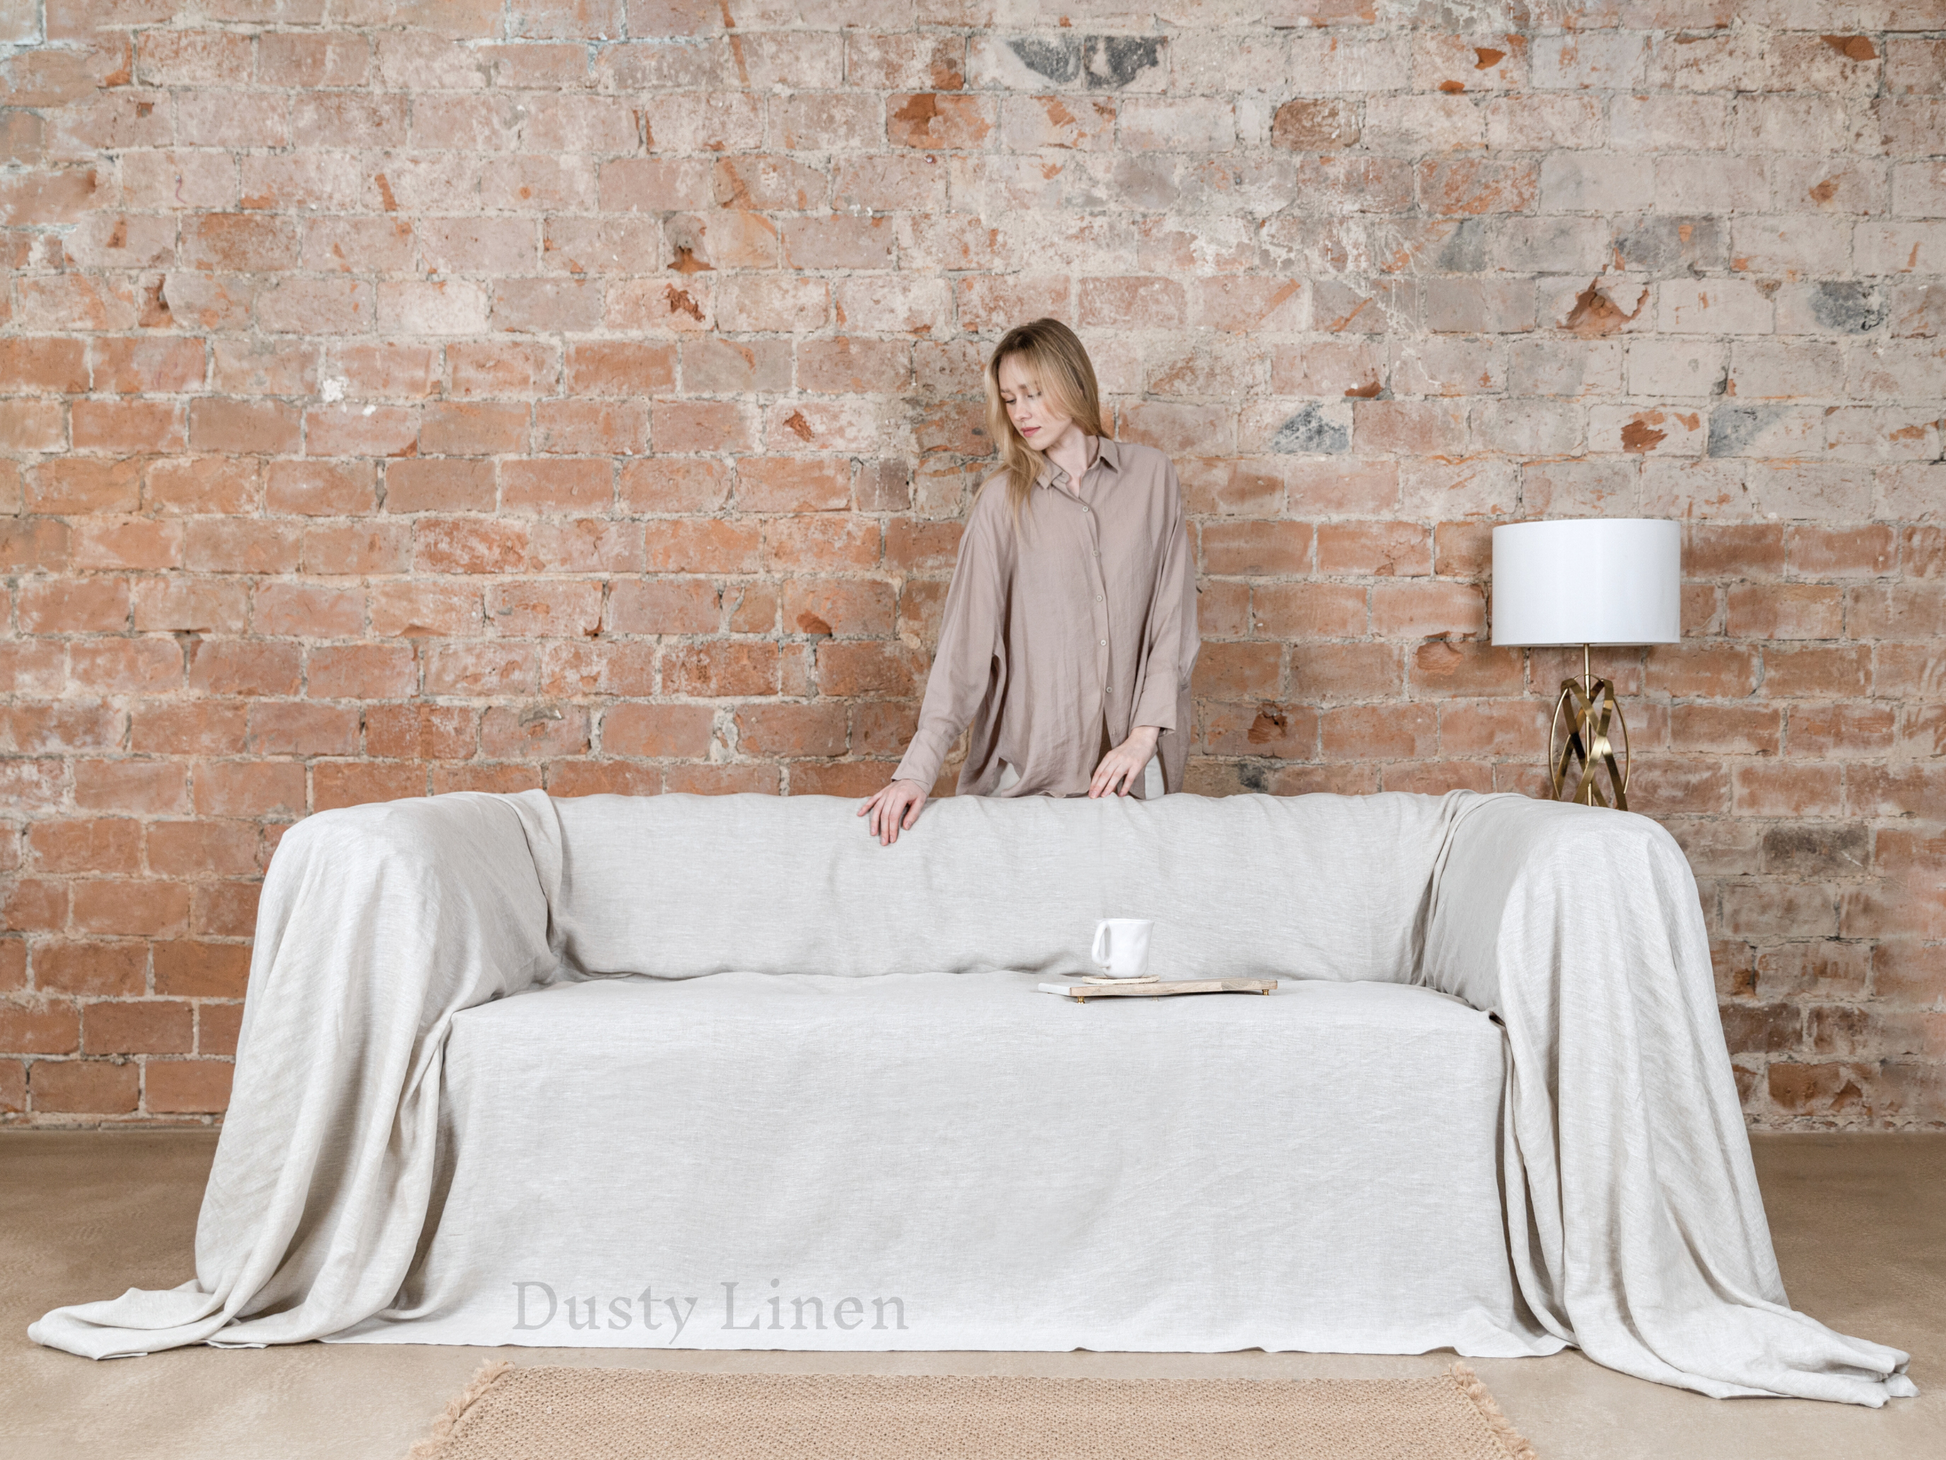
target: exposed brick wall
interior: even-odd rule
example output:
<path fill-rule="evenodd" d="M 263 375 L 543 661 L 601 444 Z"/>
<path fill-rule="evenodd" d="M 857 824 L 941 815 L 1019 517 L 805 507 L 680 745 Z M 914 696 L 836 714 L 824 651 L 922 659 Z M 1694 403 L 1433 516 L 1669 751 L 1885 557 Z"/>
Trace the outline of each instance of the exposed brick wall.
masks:
<path fill-rule="evenodd" d="M 1946 378 L 1946 8 L 1940 2 L 1454 6 L 1428 20 L 1366 1 L 1191 3 L 1151 13 L 1016 3 L 372 0 L 0 0 L 0 611 L 0 1112 L 21 1123 L 211 1120 L 224 1103 L 260 873 L 282 829 L 311 810 L 448 789 L 865 791 L 882 782 L 909 734 L 965 500 L 984 470 L 977 365 L 1004 326 L 1046 312 L 1071 320 L 1094 349 L 1118 433 L 1171 451 L 1187 486 L 1202 580 L 1194 790 L 1535 788 L 1547 702 L 1570 657 L 1481 644 L 1488 526 L 1540 514 L 1667 514 L 1687 522 L 1686 644 L 1610 655 L 1642 750 L 1635 797 L 1690 849 L 1717 944 L 1726 1029 L 1758 1124 L 1896 1125 L 1946 1122 L 1946 467 L 1940 464 Z"/>

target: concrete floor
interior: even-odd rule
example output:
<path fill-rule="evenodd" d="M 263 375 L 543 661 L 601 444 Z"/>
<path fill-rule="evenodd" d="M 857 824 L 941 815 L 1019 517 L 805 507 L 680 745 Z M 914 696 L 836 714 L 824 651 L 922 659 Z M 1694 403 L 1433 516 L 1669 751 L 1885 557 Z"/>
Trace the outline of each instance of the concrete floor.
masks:
<path fill-rule="evenodd" d="M 397 1460 L 489 1354 L 523 1363 L 629 1365 L 756 1371 L 834 1370 L 1124 1376 L 1379 1377 L 1423 1374 L 1451 1363 L 1451 1353 L 1394 1357 L 1246 1353 L 1203 1355 L 949 1353 L 886 1355 L 595 1351 L 313 1344 L 258 1350 L 185 1349 L 96 1364 L 30 1344 L 24 1328 L 52 1305 L 117 1295 L 127 1286 L 172 1287 L 192 1275 L 193 1227 L 215 1136 L 204 1132 L 0 1133 L 0 1451 L 12 1460 Z M 1920 1397 L 1875 1410 L 1791 1400 L 1716 1401 L 1612 1373 L 1569 1351 L 1551 1358 L 1471 1361 L 1543 1460 L 1800 1460 L 1935 1460 L 1946 1453 L 1946 1135 L 1759 1136 L 1756 1154 L 1783 1272 L 1794 1303 L 1837 1328 L 1909 1350 Z"/>

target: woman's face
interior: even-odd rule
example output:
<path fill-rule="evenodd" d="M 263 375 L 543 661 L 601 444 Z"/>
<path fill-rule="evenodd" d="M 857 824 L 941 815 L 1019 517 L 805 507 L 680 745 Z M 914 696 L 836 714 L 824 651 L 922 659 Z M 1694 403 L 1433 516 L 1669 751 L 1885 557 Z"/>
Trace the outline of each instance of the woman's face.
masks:
<path fill-rule="evenodd" d="M 1043 451 L 1055 444 L 1072 422 L 1072 418 L 1060 412 L 1051 399 L 1042 394 L 1038 382 L 1026 371 L 1021 356 L 1009 355 L 1001 361 L 997 373 L 1001 396 L 1013 425 L 1028 445 Z"/>

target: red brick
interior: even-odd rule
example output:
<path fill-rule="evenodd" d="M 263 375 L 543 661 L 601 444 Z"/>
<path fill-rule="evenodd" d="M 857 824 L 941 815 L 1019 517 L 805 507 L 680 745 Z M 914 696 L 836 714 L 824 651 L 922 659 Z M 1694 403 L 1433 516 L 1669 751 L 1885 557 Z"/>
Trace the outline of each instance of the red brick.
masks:
<path fill-rule="evenodd" d="M 72 1054 L 79 1050 L 80 1024 L 76 1009 L 70 1001 L 41 999 L 0 999 L 0 1049 L 22 1054 Z"/>
<path fill-rule="evenodd" d="M 427 760 L 466 759 L 476 754 L 479 712 L 469 707 L 416 704 L 372 706 L 365 712 L 366 753 L 377 757 Z"/>
<path fill-rule="evenodd" d="M 143 463 L 134 460 L 106 461 L 72 457 L 57 457 L 41 462 L 28 477 L 27 505 L 34 512 L 77 514 L 134 511 L 139 506 Z"/>
<path fill-rule="evenodd" d="M 370 594 L 371 634 L 383 638 L 412 638 L 478 634 L 484 627 L 481 590 L 463 582 L 420 581 L 374 584 Z"/>
<path fill-rule="evenodd" d="M 1670 708 L 1670 742 L 1675 749 L 1736 754 L 1777 755 L 1781 747 L 1782 714 L 1776 708 L 1755 706 L 1677 705 Z"/>
<path fill-rule="evenodd" d="M 182 457 L 154 461 L 146 467 L 144 494 L 148 506 L 166 512 L 199 513 L 238 513 L 248 510 L 255 500 L 259 467 L 255 461 L 218 457 Z"/>
<path fill-rule="evenodd" d="M 32 823 L 27 827 L 27 843 L 32 865 L 41 872 L 55 873 L 129 874 L 139 872 L 141 864 L 141 823 L 130 818 L 43 821 Z"/>
<path fill-rule="evenodd" d="M 198 765 L 194 774 L 194 804 L 197 815 L 245 817 L 301 815 L 305 809 L 305 773 L 303 765 L 287 762 L 253 761 L 221 761 Z"/>
<path fill-rule="evenodd" d="M 191 402 L 189 410 L 189 439 L 192 449 L 247 455 L 291 454 L 298 449 L 301 437 L 301 417 L 296 407 L 277 402 L 206 397 Z"/>
<path fill-rule="evenodd" d="M 1870 650 L 1860 647 L 1790 649 L 1767 646 L 1764 651 L 1762 692 L 1769 698 L 1852 698 L 1864 695 L 1870 682 L 1871 670 Z"/>
<path fill-rule="evenodd" d="M 1793 574 L 1809 578 L 1880 576 L 1890 572 L 1897 555 L 1897 542 L 1894 528 L 1884 525 L 1840 529 L 1793 525 L 1787 533 L 1787 564 Z"/>
<path fill-rule="evenodd" d="M 1274 643 L 1244 642 L 1203 644 L 1193 670 L 1192 689 L 1199 696 L 1225 701 L 1274 700 L 1282 691 L 1282 646 Z"/>
<path fill-rule="evenodd" d="M 1150 277 L 1105 277 L 1079 280 L 1079 321 L 1082 326 L 1116 328 L 1181 326 L 1187 313 L 1183 286 L 1173 279 Z"/>
<path fill-rule="evenodd" d="M 230 881 L 226 882 L 200 882 L 194 885 L 192 900 L 192 930 L 198 937 L 224 937 L 247 938 L 254 934 L 261 887 L 260 881 Z"/>
<path fill-rule="evenodd" d="M 528 759 L 585 754 L 591 746 L 588 712 L 584 706 L 541 704 L 518 707 L 498 705 L 487 708 L 481 723 L 481 749 L 486 756 L 507 759 Z"/>
<path fill-rule="evenodd" d="M 1480 642 L 1440 638 L 1421 643 L 1411 654 L 1409 664 L 1410 683 L 1414 694 L 1517 695 L 1523 687 L 1523 667 L 1520 651 L 1494 647 Z"/>
<path fill-rule="evenodd" d="M 75 806 L 129 813 L 167 813 L 187 809 L 183 767 L 178 763 L 153 760 L 86 760 L 73 763 Z"/>
<path fill-rule="evenodd" d="M 607 510 L 614 498 L 613 470 L 608 460 L 518 460 L 501 463 L 501 501 L 507 510 L 541 512 L 579 512 Z"/>
<path fill-rule="evenodd" d="M 1778 762 L 1738 764 L 1733 771 L 1733 808 L 1738 815 L 1797 818 L 1834 816 L 1843 813 L 1845 797 L 1844 774 L 1841 767 L 1820 762 Z"/>
<path fill-rule="evenodd" d="M 347 806 L 427 795 L 425 769 L 414 763 L 354 763 L 320 762 L 313 767 L 313 810 L 319 811 Z"/>
<path fill-rule="evenodd" d="M 769 571 L 823 571 L 872 568 L 879 563 L 882 535 L 877 521 L 833 514 L 815 513 L 769 519 L 763 528 L 764 564 Z"/>
<path fill-rule="evenodd" d="M 91 1055 L 190 1053 L 195 1044 L 191 1004 L 179 1001 L 142 1001 L 130 1002 L 97 1002 L 86 1006 L 82 1035 L 81 1052 Z M 0 1040 L 0 1047 L 19 1048 L 23 1047 Z"/>
<path fill-rule="evenodd" d="M 69 912 L 68 886 L 65 882 L 34 879 L 19 879 L 0 883 L 0 920 L 9 932 L 58 931 L 67 927 Z"/>
<path fill-rule="evenodd" d="M 307 649 L 305 664 L 306 694 L 314 698 L 388 699 L 413 694 L 417 683 L 417 663 L 410 645 L 359 644 L 343 646 L 320 646 Z"/>
<path fill-rule="evenodd" d="M 1842 589 L 1824 585 L 1766 583 L 1733 585 L 1729 590 L 1726 629 L 1731 638 L 1766 640 L 1836 639 L 1844 629 L 1844 599 Z"/>
<path fill-rule="evenodd" d="M 929 521 L 895 517 L 886 523 L 884 550 L 885 567 L 896 570 L 951 569 L 956 560 L 962 533 L 961 525 L 954 521 Z"/>
<path fill-rule="evenodd" d="M 57 702 L 53 704 L 24 704 L 13 707 L 0 706 L 0 751 L 31 754 L 79 750 L 103 751 L 120 747 L 124 718 L 121 711 L 98 702 Z M 4 835 L 0 835 L 0 845 L 4 845 Z"/>
<path fill-rule="evenodd" d="M 666 648 L 662 657 L 661 669 L 664 693 L 708 697 L 776 694 L 778 687 L 778 652 L 775 643 L 740 640 L 723 640 Z"/>
<path fill-rule="evenodd" d="M 413 565 L 418 572 L 471 574 L 516 572 L 526 566 L 529 529 L 524 523 L 495 519 L 453 518 L 424 520 L 417 527 Z M 375 606 L 380 594 L 374 593 Z"/>
<path fill-rule="evenodd" d="M 715 511 L 727 501 L 731 483 L 728 463 L 655 457 L 623 463 L 621 477 L 621 503 L 630 510 L 657 513 L 694 513 Z"/>
<path fill-rule="evenodd" d="M 601 727 L 602 751 L 609 755 L 657 758 L 681 757 L 702 758 L 709 752 L 713 714 L 707 707 L 691 705 L 621 704 L 610 708 L 603 716 Z"/>
<path fill-rule="evenodd" d="M 567 388 L 570 394 L 635 398 L 675 387 L 676 350 L 674 344 L 615 341 L 572 343 L 566 354 Z"/>
<path fill-rule="evenodd" d="M 646 451 L 649 435 L 649 408 L 645 403 L 604 400 L 573 400 L 565 401 L 541 401 L 536 404 L 532 447 L 537 452 L 558 455 L 636 456 Z"/>
<path fill-rule="evenodd" d="M 254 705 L 251 710 L 250 748 L 259 755 L 348 755 L 358 753 L 359 718 L 355 707 L 302 702 L 274 701 Z"/>
<path fill-rule="evenodd" d="M 236 579 L 195 577 L 173 574 L 166 577 L 151 577 L 137 580 L 134 586 L 133 623 L 137 631 L 193 632 L 205 634 L 241 634 L 248 624 L 249 604 L 247 586 Z"/>
<path fill-rule="evenodd" d="M 996 101 L 989 97 L 949 93 L 888 94 L 885 98 L 887 137 L 894 145 L 933 149 L 980 149 L 997 123 Z"/>
<path fill-rule="evenodd" d="M 1680 697 L 1741 698 L 1755 691 L 1758 678 L 1757 654 L 1750 648 L 1737 645 L 1684 645 L 1652 647 L 1646 659 L 1645 688 Z"/>
<path fill-rule="evenodd" d="M 27 393 L 80 394 L 91 389 L 85 341 L 71 338 L 15 337 L 0 341 L 0 393 Z"/>
<path fill-rule="evenodd" d="M 770 758 L 831 757 L 845 755 L 848 742 L 846 709 L 843 703 L 816 701 L 808 703 L 775 703 L 750 705 L 740 708 L 736 716 L 739 751 L 747 756 Z"/>
<path fill-rule="evenodd" d="M 1313 548 L 1313 527 L 1307 523 L 1280 521 L 1205 522 L 1200 530 L 1204 571 L 1213 575 L 1274 576 L 1310 572 Z"/>
<path fill-rule="evenodd" d="M 528 444 L 529 412 L 527 405 L 448 402 L 427 407 L 421 424 L 418 448 L 426 454 L 463 457 L 524 452 Z"/>
<path fill-rule="evenodd" d="M 234 1066 L 231 1062 L 219 1060 L 152 1060 L 146 1062 L 144 1074 L 145 1105 L 151 1114 L 184 1113 L 220 1113 L 226 1109 L 229 1101 Z"/>
<path fill-rule="evenodd" d="M 783 606 L 786 631 L 816 636 L 885 638 L 893 633 L 893 592 L 889 584 L 863 580 L 815 578 L 789 580 Z"/>
<path fill-rule="evenodd" d="M 243 1008 L 240 1003 L 220 1003 L 204 1001 L 194 1006 L 196 1013 L 196 1051 L 204 1055 L 235 1055 Z"/>
<path fill-rule="evenodd" d="M 787 513 L 842 510 L 850 504 L 850 469 L 847 460 L 827 458 L 754 457 L 742 459 L 737 473 L 736 505 L 742 511 Z"/>
<path fill-rule="evenodd" d="M 1838 703 L 1834 704 L 1795 704 L 1790 707 L 1786 753 L 1793 757 L 1857 758 L 1888 754 L 1893 747 L 1896 715 L 1891 705 L 1867 703 Z"/>
<path fill-rule="evenodd" d="M 59 942 L 39 944 L 33 952 L 34 981 L 39 990 L 91 996 L 134 996 L 143 993 L 148 963 L 148 946 L 135 942 Z"/>
<path fill-rule="evenodd" d="M 1430 759 L 1437 751 L 1439 727 L 1438 711 L 1433 704 L 1399 704 L 1350 706 L 1325 710 L 1320 717 L 1322 758 L 1341 761 Z M 1387 789 L 1399 789 L 1391 784 L 1389 767 Z"/>
<path fill-rule="evenodd" d="M 381 523 L 376 526 L 357 521 L 349 524 L 307 527 L 303 534 L 301 557 L 304 571 L 325 575 L 341 575 L 406 572 L 410 562 L 410 532 L 404 523 Z"/>
<path fill-rule="evenodd" d="M 77 522 L 71 544 L 72 563 L 76 569 L 173 569 L 183 566 L 185 535 L 183 523 L 136 518 L 111 518 Z"/>
<path fill-rule="evenodd" d="M 97 1060 L 42 1060 L 30 1065 L 28 1082 L 29 1094 L 35 1113 L 124 1114 L 135 1111 L 138 1101 L 138 1067 L 132 1063 L 113 1063 Z"/>
<path fill-rule="evenodd" d="M 18 625 L 23 632 L 39 634 L 54 633 L 117 632 L 127 629 L 129 617 L 128 585 L 125 579 L 92 577 L 79 579 L 28 580 L 21 585 L 18 609 Z"/>
<path fill-rule="evenodd" d="M 365 596 L 361 589 L 302 582 L 260 583 L 255 595 L 252 619 L 256 633 L 269 636 L 334 637 L 356 637 L 363 631 Z"/>
<path fill-rule="evenodd" d="M 187 675 L 190 689 L 216 695 L 295 695 L 300 690 L 302 649 L 296 644 L 246 640 L 211 640 L 198 644 Z"/>
<path fill-rule="evenodd" d="M 662 784 L 665 792 L 708 795 L 741 793 L 778 794 L 781 789 L 781 770 L 773 766 L 737 764 L 714 764 L 694 762 L 673 762 L 662 769 Z"/>
<path fill-rule="evenodd" d="M 1474 637 L 1486 632 L 1485 598 L 1480 586 L 1442 581 L 1375 584 L 1371 604 L 1372 631 L 1380 636 L 1403 637 Z M 1321 528 L 1320 551 L 1324 548 Z"/>
<path fill-rule="evenodd" d="M 613 634 L 709 634 L 719 631 L 722 614 L 719 593 L 714 584 L 706 580 L 685 578 L 657 579 L 634 578 L 616 581 L 610 589 L 605 630 Z"/>
<path fill-rule="evenodd" d="M 656 453 L 704 453 L 747 452 L 755 449 L 755 435 L 750 412 L 742 402 L 724 401 L 660 399 L 652 403 L 651 440 Z"/>
<path fill-rule="evenodd" d="M 389 462 L 386 467 L 384 510 L 397 513 L 432 511 L 491 511 L 496 503 L 497 491 L 492 463 L 463 459 L 428 459 Z"/>
<path fill-rule="evenodd" d="M 199 520 L 190 524 L 185 540 L 184 562 L 191 570 L 208 572 L 273 573 L 294 571 L 298 563 L 299 531 L 294 527 L 279 523 L 246 520 Z"/>
<path fill-rule="evenodd" d="M 506 641 L 474 642 L 435 645 L 429 658 L 425 675 L 426 693 L 438 695 L 499 696 L 537 693 L 539 652 L 533 644 Z"/>
<path fill-rule="evenodd" d="M 73 925 L 79 932 L 139 936 L 161 936 L 185 930 L 189 911 L 188 890 L 179 884 L 149 880 L 118 880 L 103 879 L 78 881 L 71 891 Z"/>
<path fill-rule="evenodd" d="M 659 794 L 664 788 L 662 769 L 632 761 L 601 761 L 571 760 L 549 764 L 547 769 L 546 788 L 551 796 L 568 797 L 607 794 L 635 796 Z"/>
<path fill-rule="evenodd" d="M 113 400 L 77 400 L 71 408 L 70 435 L 73 449 L 78 452 L 151 453 L 181 451 L 184 441 L 182 408 L 172 402 Z"/>
<path fill-rule="evenodd" d="M 459 791 L 477 791 L 495 794 L 511 794 L 544 788 L 543 770 L 539 764 L 499 764 L 466 763 L 455 765 L 434 765 L 431 769 L 431 788 L 434 796 Z"/>

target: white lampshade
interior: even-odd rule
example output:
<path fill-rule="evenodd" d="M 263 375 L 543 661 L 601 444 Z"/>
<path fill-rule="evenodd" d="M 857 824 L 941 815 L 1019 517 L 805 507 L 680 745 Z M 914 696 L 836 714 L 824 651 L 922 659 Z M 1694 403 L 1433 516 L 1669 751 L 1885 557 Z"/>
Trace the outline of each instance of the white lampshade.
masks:
<path fill-rule="evenodd" d="M 1680 526 L 1674 521 L 1650 519 L 1572 519 L 1496 526 L 1492 534 L 1491 643 L 1504 646 L 1640 645 L 1680 641 Z"/>

